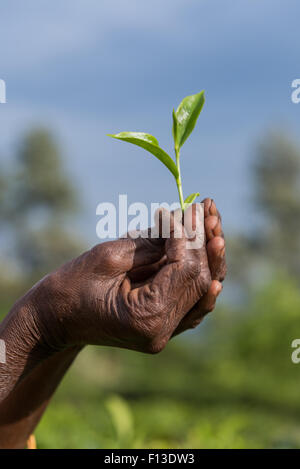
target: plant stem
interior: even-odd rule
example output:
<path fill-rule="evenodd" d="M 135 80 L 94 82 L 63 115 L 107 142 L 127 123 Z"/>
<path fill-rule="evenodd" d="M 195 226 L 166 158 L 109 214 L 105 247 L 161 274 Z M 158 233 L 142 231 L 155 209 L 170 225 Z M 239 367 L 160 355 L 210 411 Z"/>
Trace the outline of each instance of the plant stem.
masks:
<path fill-rule="evenodd" d="M 183 212 L 184 209 L 184 201 L 182 187 L 181 175 L 180 164 L 180 151 L 179 149 L 175 147 L 176 161 L 176 163 L 178 171 L 178 178 L 176 178 L 176 182 L 179 196 L 181 208 Z"/>

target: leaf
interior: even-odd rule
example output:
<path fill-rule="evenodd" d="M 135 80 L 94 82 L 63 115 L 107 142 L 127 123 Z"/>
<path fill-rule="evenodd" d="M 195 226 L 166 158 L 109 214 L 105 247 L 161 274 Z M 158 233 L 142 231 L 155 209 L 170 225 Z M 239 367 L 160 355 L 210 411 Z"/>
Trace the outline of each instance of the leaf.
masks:
<path fill-rule="evenodd" d="M 134 425 L 132 412 L 128 404 L 124 399 L 117 395 L 112 395 L 106 400 L 105 404 L 107 409 L 110 414 L 111 418 L 120 442 L 127 439 L 131 439 L 133 435 L 134 431 Z"/>
<path fill-rule="evenodd" d="M 191 194 L 187 197 L 186 198 L 184 202 L 183 209 L 183 211 L 190 205 L 194 202 L 194 200 L 201 194 L 197 193 L 193 193 Z"/>
<path fill-rule="evenodd" d="M 177 126 L 175 135 L 174 139 L 175 143 L 175 148 L 180 148 L 184 143 L 187 139 L 193 130 L 203 106 L 205 101 L 204 91 L 199 92 L 201 93 L 185 97 L 180 104 L 175 114 L 176 118 Z M 173 117 L 173 129 L 174 127 L 174 115 Z"/>
<path fill-rule="evenodd" d="M 176 115 L 174 108 L 172 113 L 173 119 L 173 125 L 172 129 L 173 137 L 175 143 L 175 147 L 176 145 L 178 129 L 178 123 Z"/>
<path fill-rule="evenodd" d="M 149 134 L 140 132 L 122 132 L 117 134 L 108 134 L 108 136 L 134 144 L 143 148 L 155 156 L 168 168 L 175 178 L 178 178 L 178 170 L 174 161 L 164 150 L 159 147 L 159 144 L 156 138 Z"/>

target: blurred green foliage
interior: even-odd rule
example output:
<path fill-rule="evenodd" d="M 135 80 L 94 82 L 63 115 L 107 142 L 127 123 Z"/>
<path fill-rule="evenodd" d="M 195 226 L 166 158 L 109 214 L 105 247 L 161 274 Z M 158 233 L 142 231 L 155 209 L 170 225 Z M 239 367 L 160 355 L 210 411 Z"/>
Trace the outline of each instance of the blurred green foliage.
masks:
<path fill-rule="evenodd" d="M 300 159 L 299 149 L 278 133 L 274 136 L 268 136 L 258 149 L 253 170 L 257 208 L 264 216 L 262 226 L 249 233 L 237 234 L 228 238 L 230 269 L 225 285 L 233 291 L 242 290 L 241 302 L 234 296 L 220 306 L 207 318 L 199 329 L 172 340 L 160 355 L 149 356 L 134 352 L 109 348 L 87 347 L 79 356 L 60 386 L 36 431 L 38 448 L 292 448 L 300 448 L 300 400 L 299 395 L 300 367 L 291 362 L 291 342 L 300 336 L 299 246 L 300 234 L 299 218 L 300 202 L 299 193 Z M 31 189 L 24 176 L 21 186 L 14 182 L 13 187 L 23 191 L 23 203 L 34 193 L 38 200 L 47 201 L 46 207 L 51 227 L 45 222 L 43 235 L 38 231 L 32 241 L 28 266 L 37 265 L 33 274 L 37 276 L 65 257 L 71 244 L 67 234 L 56 228 L 54 221 L 70 210 L 71 191 L 61 206 L 49 192 L 61 163 L 57 150 L 44 134 L 32 134 L 27 140 L 27 150 L 23 152 L 23 174 L 38 170 L 39 176 Z M 43 172 L 38 155 L 46 155 L 56 163 L 47 162 L 47 176 Z M 0 279 L 0 291 L 7 291 L 7 269 Z M 11 280 L 10 298 L 17 296 L 17 283 Z M 6 296 L 2 295 L 2 313 L 7 310 Z M 39 254 L 37 264 L 33 262 L 37 245 Z M 32 280 L 23 278 L 23 289 Z M 20 248 L 26 238 L 16 240 Z"/>
<path fill-rule="evenodd" d="M 300 367 L 291 362 L 291 342 L 300 332 L 300 294 L 297 286 L 288 278 L 277 278 L 254 294 L 253 302 L 244 309 L 218 309 L 207 318 L 200 334 L 189 333 L 172 341 L 160 355 L 150 356 L 124 350 L 90 347 L 83 351 L 64 380 L 36 432 L 39 447 L 72 448 L 189 448 L 257 448 L 300 447 L 300 401 L 299 397 Z"/>
<path fill-rule="evenodd" d="M 35 128 L 23 136 L 16 148 L 15 154 L 10 165 L 0 167 L 0 212 L 1 242 L 0 251 L 2 270 L 0 274 L 0 297 L 3 302 L 7 303 L 27 290 L 34 283 L 51 270 L 55 269 L 64 262 L 80 254 L 85 247 L 83 242 L 74 231 L 69 228 L 71 217 L 78 211 L 79 203 L 75 187 L 64 165 L 62 153 L 54 137 L 44 128 Z"/>

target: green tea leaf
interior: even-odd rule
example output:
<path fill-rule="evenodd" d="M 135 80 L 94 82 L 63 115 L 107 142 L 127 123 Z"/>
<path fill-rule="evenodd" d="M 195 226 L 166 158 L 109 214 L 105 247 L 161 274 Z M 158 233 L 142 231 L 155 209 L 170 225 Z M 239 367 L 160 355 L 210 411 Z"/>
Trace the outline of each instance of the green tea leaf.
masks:
<path fill-rule="evenodd" d="M 108 136 L 134 144 L 143 148 L 158 158 L 170 171 L 176 179 L 178 176 L 178 170 L 174 161 L 164 150 L 159 147 L 159 144 L 156 138 L 149 134 L 140 132 L 121 132 L 117 134 L 108 134 Z"/>
<path fill-rule="evenodd" d="M 180 104 L 176 112 L 177 130 L 174 138 L 175 144 L 175 148 L 180 148 L 184 143 L 187 139 L 193 130 L 203 106 L 205 101 L 204 91 L 199 92 L 201 93 L 185 97 Z M 173 124 L 174 122 L 174 115 L 173 117 Z"/>
<path fill-rule="evenodd" d="M 197 193 L 193 193 L 191 194 L 185 199 L 183 209 L 184 210 L 190 205 L 194 202 L 194 200 L 201 194 Z"/>
<path fill-rule="evenodd" d="M 174 108 L 172 113 L 173 119 L 173 125 L 172 129 L 173 137 L 175 144 L 175 148 L 176 146 L 178 130 L 178 123 L 176 115 Z"/>

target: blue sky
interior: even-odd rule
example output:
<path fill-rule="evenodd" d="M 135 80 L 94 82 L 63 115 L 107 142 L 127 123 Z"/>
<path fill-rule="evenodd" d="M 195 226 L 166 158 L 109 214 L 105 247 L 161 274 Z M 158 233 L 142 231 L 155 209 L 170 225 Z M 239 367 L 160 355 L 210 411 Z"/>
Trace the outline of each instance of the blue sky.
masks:
<path fill-rule="evenodd" d="M 96 242 L 96 205 L 102 201 L 116 201 L 119 193 L 127 193 L 129 201 L 156 202 L 177 200 L 176 187 L 171 177 L 156 159 L 137 148 L 107 138 L 106 133 L 128 130 L 146 131 L 156 136 L 165 149 L 172 151 L 171 112 L 184 96 L 206 89 L 206 104 L 195 131 L 181 151 L 185 194 L 196 191 L 214 198 L 222 211 L 226 229 L 238 229 L 241 221 L 249 227 L 255 225 L 256 213 L 249 205 L 252 189 L 249 169 L 257 139 L 274 126 L 283 126 L 297 137 L 300 107 L 291 103 L 291 81 L 300 77 L 298 48 L 300 7 L 298 0 L 154 0 L 150 2 L 142 0 L 52 0 L 9 0 L 0 6 L 0 34 L 1 50 L 0 77 L 7 83 L 7 104 L 0 106 L 0 159 L 9 159 L 22 132 L 36 123 L 46 125 L 56 134 L 64 150 L 67 165 L 84 200 L 84 212 L 80 221 L 81 228 L 90 240 Z"/>

